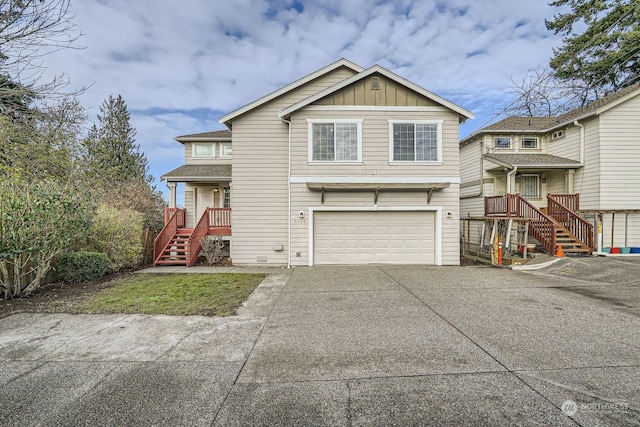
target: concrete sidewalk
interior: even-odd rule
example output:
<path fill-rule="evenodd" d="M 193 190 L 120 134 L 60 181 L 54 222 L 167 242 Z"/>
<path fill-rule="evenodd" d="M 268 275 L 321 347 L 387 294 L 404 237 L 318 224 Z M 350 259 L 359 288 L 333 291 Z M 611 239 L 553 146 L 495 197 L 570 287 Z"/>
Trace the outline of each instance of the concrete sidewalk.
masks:
<path fill-rule="evenodd" d="M 0 320 L 0 355 L 6 363 L 0 373 L 1 425 L 352 425 L 631 425 L 640 423 L 640 317 L 626 307 L 569 290 L 597 287 L 602 292 L 624 288 L 639 290 L 636 282 L 584 282 L 548 272 L 525 273 L 482 267 L 315 267 L 273 271 L 234 318 L 143 316 L 83 316 L 19 314 Z"/>

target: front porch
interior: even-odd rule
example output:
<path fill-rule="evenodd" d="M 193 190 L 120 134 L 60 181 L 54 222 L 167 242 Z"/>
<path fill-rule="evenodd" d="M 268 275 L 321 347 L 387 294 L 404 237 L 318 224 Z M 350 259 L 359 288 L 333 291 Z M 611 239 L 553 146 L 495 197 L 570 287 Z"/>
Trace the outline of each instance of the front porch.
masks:
<path fill-rule="evenodd" d="M 154 265 L 180 265 L 193 266 L 196 262 L 202 246 L 202 240 L 208 236 L 216 236 L 224 240 L 229 240 L 232 234 L 231 219 L 231 208 L 214 208 L 206 207 L 193 228 L 186 228 L 187 210 L 182 208 L 173 208 L 169 207 L 164 210 L 164 227 L 155 240 L 154 245 Z"/>

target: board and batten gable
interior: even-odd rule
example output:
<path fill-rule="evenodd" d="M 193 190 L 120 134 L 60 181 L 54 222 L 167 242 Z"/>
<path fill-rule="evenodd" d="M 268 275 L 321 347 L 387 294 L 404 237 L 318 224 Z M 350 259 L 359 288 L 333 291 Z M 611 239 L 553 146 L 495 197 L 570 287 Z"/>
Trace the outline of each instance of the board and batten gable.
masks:
<path fill-rule="evenodd" d="M 411 218 L 419 218 L 423 209 L 425 221 L 431 221 L 436 210 L 441 216 L 441 263 L 445 265 L 459 265 L 459 114 L 381 76 L 378 83 L 387 95 L 368 96 L 363 91 L 378 92 L 371 90 L 371 78 L 365 78 L 309 105 L 293 113 L 290 118 L 291 125 L 291 239 L 292 265 L 310 265 L 311 237 L 313 233 L 309 217 L 312 209 L 341 211 L 350 209 L 366 211 L 397 209 L 411 211 Z M 330 121 L 346 119 L 361 122 L 362 130 L 362 152 L 360 162 L 314 162 L 309 160 L 309 125 L 316 120 Z M 437 162 L 431 163 L 390 161 L 390 127 L 394 121 L 431 121 L 441 123 L 442 158 Z M 306 182 L 313 182 L 314 178 L 334 182 L 430 182 L 448 182 L 450 187 L 434 192 L 429 203 L 426 191 L 407 192 L 399 191 L 380 191 L 376 204 L 373 191 L 353 192 L 325 192 L 323 204 L 321 193 L 307 188 Z M 403 90 L 411 95 L 396 96 Z"/>
<path fill-rule="evenodd" d="M 239 265 L 247 264 L 288 265 L 288 164 L 289 160 L 288 145 L 288 126 L 277 116 L 281 110 L 293 104 L 352 76 L 356 72 L 348 67 L 340 67 L 257 107 L 233 119 L 232 124 L 233 157 L 231 206 L 232 212 L 233 234 L 231 248 L 231 257 L 234 263 Z"/>
<path fill-rule="evenodd" d="M 640 182 L 640 94 L 615 106 L 599 115 L 600 157 L 600 207 L 608 209 L 640 209 L 640 194 L 637 189 Z"/>

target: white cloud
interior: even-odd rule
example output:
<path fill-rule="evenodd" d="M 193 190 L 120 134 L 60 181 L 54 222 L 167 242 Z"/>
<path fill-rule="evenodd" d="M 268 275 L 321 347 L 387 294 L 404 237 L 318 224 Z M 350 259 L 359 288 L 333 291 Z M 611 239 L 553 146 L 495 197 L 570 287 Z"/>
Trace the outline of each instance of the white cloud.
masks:
<path fill-rule="evenodd" d="M 153 175 L 158 176 L 181 164 L 182 146 L 173 140 L 175 135 L 218 129 L 218 117 L 344 56 L 365 67 L 379 64 L 476 113 L 478 120 L 462 128 L 467 134 L 489 117 L 497 103 L 504 103 L 504 92 L 510 83 L 510 76 L 522 76 L 527 70 L 548 62 L 552 47 L 560 43 L 559 38 L 546 30 L 543 19 L 552 17 L 555 10 L 545 3 L 526 0 L 495 0 L 491 2 L 472 0 L 423 1 L 317 0 L 254 0 L 216 1 L 184 0 L 179 3 L 167 0 L 77 0 L 72 4 L 78 26 L 86 35 L 79 41 L 86 49 L 60 52 L 47 58 L 52 72 L 65 71 L 75 85 L 92 85 L 81 98 L 92 114 L 109 94 L 122 94 L 132 112 L 132 120 L 138 131 L 137 139 L 149 159 Z"/>

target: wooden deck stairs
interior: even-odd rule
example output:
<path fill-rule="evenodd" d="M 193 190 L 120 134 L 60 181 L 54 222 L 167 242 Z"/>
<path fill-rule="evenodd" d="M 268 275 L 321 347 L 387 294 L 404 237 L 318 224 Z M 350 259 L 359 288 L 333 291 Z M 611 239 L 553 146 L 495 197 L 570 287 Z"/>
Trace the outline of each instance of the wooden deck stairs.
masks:
<path fill-rule="evenodd" d="M 529 235 L 535 238 L 550 253 L 555 255 L 561 245 L 563 253 L 570 256 L 590 255 L 594 249 L 593 225 L 580 216 L 577 212 L 579 208 L 579 194 L 563 194 L 547 195 L 547 208 L 539 209 L 519 194 L 508 194 L 504 196 L 485 197 L 485 216 L 506 217 L 506 218 L 519 217 L 530 219 L 529 224 Z"/>
<path fill-rule="evenodd" d="M 194 228 L 185 228 L 185 209 L 175 208 L 165 208 L 165 226 L 154 241 L 154 265 L 172 265 L 193 266 L 196 262 L 202 248 L 201 241 L 208 235 L 231 236 L 231 208 L 206 208 Z"/>
<path fill-rule="evenodd" d="M 155 260 L 155 265 L 187 265 L 189 258 L 189 246 L 188 241 L 193 232 L 193 229 L 182 228 L 177 230 Z"/>

